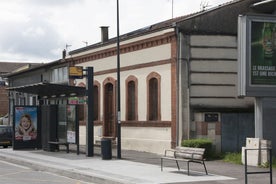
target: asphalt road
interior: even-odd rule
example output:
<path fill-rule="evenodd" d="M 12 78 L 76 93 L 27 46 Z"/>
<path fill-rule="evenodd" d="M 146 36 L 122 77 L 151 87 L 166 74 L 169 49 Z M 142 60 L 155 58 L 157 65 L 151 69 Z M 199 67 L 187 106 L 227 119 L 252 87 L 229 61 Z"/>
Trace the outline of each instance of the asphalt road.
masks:
<path fill-rule="evenodd" d="M 0 184 L 27 184 L 25 183 L 32 184 L 88 184 L 88 182 L 72 179 L 67 177 L 61 176 L 51 173 L 41 171 L 37 171 L 30 168 L 10 163 L 0 160 Z M 90 181 L 89 184 L 91 184 Z"/>

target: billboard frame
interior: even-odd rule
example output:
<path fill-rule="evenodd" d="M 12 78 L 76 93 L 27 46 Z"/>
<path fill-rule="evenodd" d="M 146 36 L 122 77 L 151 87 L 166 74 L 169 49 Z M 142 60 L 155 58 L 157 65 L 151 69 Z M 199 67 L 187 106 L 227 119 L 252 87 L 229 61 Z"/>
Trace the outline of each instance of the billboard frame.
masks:
<path fill-rule="evenodd" d="M 40 112 L 40 108 L 37 106 L 15 105 L 13 111 L 14 116 L 13 119 L 13 148 L 14 150 L 18 149 L 35 148 L 40 149 L 41 147 L 41 131 Z M 29 124 L 29 127 L 27 127 L 26 122 L 30 123 Z M 25 123 L 21 122 L 24 121 Z"/>
<path fill-rule="evenodd" d="M 258 76 L 260 80 L 256 77 L 254 78 L 253 72 L 257 72 L 252 70 L 253 64 L 252 55 L 255 52 L 252 52 L 253 47 L 252 40 L 253 40 L 252 35 L 253 30 L 252 28 L 252 24 L 257 23 L 263 24 L 267 23 L 272 24 L 276 27 L 276 16 L 271 15 L 255 14 L 251 14 L 247 15 L 240 15 L 238 19 L 238 96 L 245 97 L 243 96 L 260 97 L 276 97 L 276 75 L 274 81 L 274 76 L 269 78 L 265 76 Z M 266 72 L 270 71 L 276 74 L 276 62 L 275 58 L 276 56 L 276 50 L 274 50 L 273 57 L 271 63 L 275 64 L 275 66 L 271 67 L 264 65 L 262 71 Z"/>

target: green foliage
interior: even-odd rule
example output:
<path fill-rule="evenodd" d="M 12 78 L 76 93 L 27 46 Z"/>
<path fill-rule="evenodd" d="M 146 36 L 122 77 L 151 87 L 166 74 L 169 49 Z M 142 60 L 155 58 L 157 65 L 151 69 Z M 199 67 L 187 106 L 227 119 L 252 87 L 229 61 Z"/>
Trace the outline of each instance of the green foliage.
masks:
<path fill-rule="evenodd" d="M 227 162 L 241 165 L 242 164 L 241 153 L 226 153 L 221 157 L 223 157 L 223 161 Z"/>
<path fill-rule="evenodd" d="M 260 166 L 260 167 L 265 168 L 269 168 L 270 163 L 268 162 L 264 162 L 266 163 L 262 163 Z M 276 168 L 276 157 L 274 156 L 272 156 L 272 167 L 275 168 Z"/>
<path fill-rule="evenodd" d="M 276 168 L 276 157 L 273 156 L 272 159 L 272 167 L 275 168 Z"/>
<path fill-rule="evenodd" d="M 242 165 L 242 160 L 241 162 L 242 158 L 240 157 L 242 157 L 241 153 L 223 153 L 225 154 L 221 154 L 221 157 L 223 161 L 230 163 Z M 275 168 L 276 168 L 276 157 L 272 157 L 272 167 Z M 267 162 L 268 163 L 264 163 L 258 167 L 268 168 L 269 167 L 269 163 Z"/>
<path fill-rule="evenodd" d="M 205 148 L 205 158 L 209 159 L 214 157 L 214 153 L 212 149 L 212 141 L 208 139 L 192 139 L 188 140 L 183 140 L 181 144 L 181 146 L 188 147 L 201 148 Z"/>

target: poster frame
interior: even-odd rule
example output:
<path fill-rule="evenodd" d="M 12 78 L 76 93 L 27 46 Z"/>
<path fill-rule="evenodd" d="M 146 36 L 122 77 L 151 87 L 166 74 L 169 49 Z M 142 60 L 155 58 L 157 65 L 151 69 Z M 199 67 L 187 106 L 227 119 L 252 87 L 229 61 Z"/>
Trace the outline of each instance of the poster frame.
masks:
<path fill-rule="evenodd" d="M 41 129 L 40 112 L 40 108 L 37 106 L 16 105 L 15 105 L 13 109 L 13 115 L 14 113 L 13 120 L 13 148 L 14 150 L 18 149 L 22 149 L 33 148 L 40 149 L 41 147 Z M 25 115 L 29 115 L 30 119 L 31 119 L 31 123 L 33 123 L 34 129 L 33 133 L 32 133 L 27 136 L 19 136 L 18 126 L 20 123 L 20 119 Z"/>
<path fill-rule="evenodd" d="M 251 59 L 252 53 L 252 47 L 251 43 L 252 33 L 252 22 L 269 23 L 276 24 L 276 16 L 271 15 L 255 14 L 251 14 L 247 15 L 240 15 L 238 19 L 238 96 L 243 97 L 247 96 L 256 97 L 276 97 L 276 80 L 274 84 L 268 84 L 265 79 L 263 83 L 254 84 L 252 78 L 252 57 Z M 271 61 L 276 63 L 276 60 Z M 276 50 L 274 54 L 276 55 Z"/>

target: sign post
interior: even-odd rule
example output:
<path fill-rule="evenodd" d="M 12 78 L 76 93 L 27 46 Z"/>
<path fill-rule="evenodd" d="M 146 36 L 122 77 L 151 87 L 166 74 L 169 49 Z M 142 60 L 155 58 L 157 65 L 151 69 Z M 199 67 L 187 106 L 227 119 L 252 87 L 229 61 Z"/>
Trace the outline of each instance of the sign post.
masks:
<path fill-rule="evenodd" d="M 93 96 L 94 98 L 93 91 L 93 83 L 94 79 L 93 74 L 93 67 L 87 67 L 86 72 L 87 72 L 86 76 L 87 82 L 87 94 L 86 94 L 88 99 L 87 102 L 87 113 L 86 132 L 86 155 L 89 157 L 94 156 L 94 131 L 93 112 L 93 105 L 94 101 Z"/>
<path fill-rule="evenodd" d="M 74 67 L 69 67 L 69 74 L 70 78 L 78 79 L 82 79 L 84 75 L 83 76 L 83 71 L 86 71 L 86 86 L 87 106 L 87 111 L 86 130 L 86 156 L 90 157 L 93 156 L 94 156 L 94 127 L 93 116 L 94 118 L 93 111 L 94 95 L 93 86 L 94 76 L 93 71 L 93 67 L 87 67 L 86 69 L 82 69 L 84 68 L 80 66 L 72 66 Z"/>

